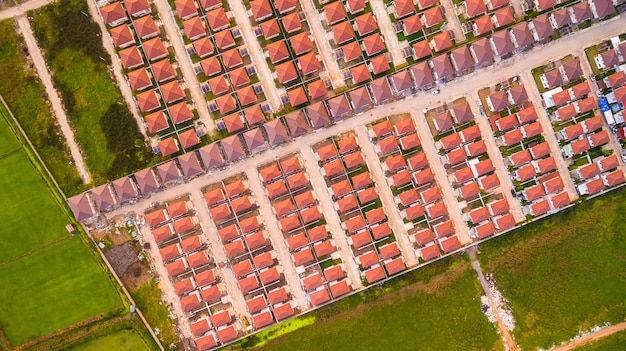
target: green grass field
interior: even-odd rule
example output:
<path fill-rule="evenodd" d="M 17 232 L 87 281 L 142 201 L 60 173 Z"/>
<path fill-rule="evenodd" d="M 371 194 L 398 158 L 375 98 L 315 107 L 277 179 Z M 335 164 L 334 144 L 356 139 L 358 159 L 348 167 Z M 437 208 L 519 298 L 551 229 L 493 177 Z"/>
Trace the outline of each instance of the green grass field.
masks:
<path fill-rule="evenodd" d="M 492 272 L 500 290 L 508 300 L 517 323 L 513 334 L 520 346 L 526 350 L 549 347 L 570 339 L 581 331 L 606 322 L 615 323 L 623 321 L 626 316 L 626 276 L 623 271 L 626 266 L 626 232 L 624 228 L 624 214 L 626 210 L 626 189 L 622 188 L 599 198 L 585 202 L 574 208 L 535 223 L 530 224 L 514 232 L 483 244 L 480 258 L 485 272 Z"/>
<path fill-rule="evenodd" d="M 141 310 L 149 324 L 154 328 L 159 328 L 161 332 L 158 336 L 164 346 L 172 344 L 179 344 L 180 340 L 171 327 L 173 322 L 170 318 L 167 306 L 162 303 L 161 295 L 162 291 L 155 281 L 151 281 L 129 292 L 137 305 L 137 308 Z"/>
<path fill-rule="evenodd" d="M 0 159 L 0 185 L 3 189 L 0 204 L 3 210 L 0 214 L 0 254 L 2 259 L 0 263 L 0 326 L 13 345 L 19 345 L 71 325 L 121 307 L 122 303 L 116 290 L 89 250 L 78 236 L 69 238 L 64 226 L 72 221 L 60 206 L 27 156 L 25 149 L 21 148 Z M 3 117 L 0 123 L 0 135 L 13 138 L 17 142 L 16 136 L 5 133 L 11 130 Z"/>
<path fill-rule="evenodd" d="M 268 342 L 256 350 L 414 350 L 502 350 L 503 346 L 494 327 L 481 312 L 479 298 L 482 291 L 475 275 L 467 261 L 457 256 L 451 259 L 437 262 L 387 284 L 396 286 L 384 288 L 392 292 L 383 293 L 375 287 L 363 293 L 350 297 L 311 313 L 319 319 L 313 324 L 306 326 Z M 254 341 L 264 343 L 263 336 L 242 345 L 252 345 Z M 297 319 L 286 323 L 297 323 Z M 407 285 L 399 289 L 398 285 Z M 303 318 L 309 318 L 307 313 Z"/>
<path fill-rule="evenodd" d="M 46 103 L 42 97 L 45 93 L 43 85 L 36 80 L 32 70 L 25 70 L 26 60 L 19 46 L 20 39 L 14 30 L 14 24 L 13 20 L 0 21 L 0 78 L 0 92 L 15 117 L 23 128 L 39 154 L 65 194 L 69 196 L 79 193 L 84 189 L 75 166 L 68 163 L 69 151 L 65 145 L 63 138 L 59 136 L 59 131 L 55 124 L 55 119 Z M 4 154 L 1 145 L 12 138 L 5 138 L 4 129 L 0 128 L 2 133 L 0 143 L 0 155 Z M 6 113 L 1 108 L 0 113 Z"/>
<path fill-rule="evenodd" d="M 53 242 L 69 234 L 64 227 L 69 222 L 69 218 L 64 214 L 23 151 L 21 149 L 0 159 L 0 188 L 3 189 L 0 198 L 0 206 L 3 210 L 0 216 L 2 223 L 0 227 L 0 263 L 12 259 Z M 4 127 L 0 129 L 7 130 L 3 120 Z"/>
<path fill-rule="evenodd" d="M 71 350 L 78 351 L 125 351 L 130 350 L 134 351 L 149 350 L 149 349 L 139 335 L 132 330 L 122 330 L 113 334 L 102 337 L 88 342 L 75 348 L 71 348 Z"/>
<path fill-rule="evenodd" d="M 606 337 L 591 343 L 580 347 L 575 350 L 577 351 L 609 351 L 626 350 L 626 331 L 622 331 Z"/>

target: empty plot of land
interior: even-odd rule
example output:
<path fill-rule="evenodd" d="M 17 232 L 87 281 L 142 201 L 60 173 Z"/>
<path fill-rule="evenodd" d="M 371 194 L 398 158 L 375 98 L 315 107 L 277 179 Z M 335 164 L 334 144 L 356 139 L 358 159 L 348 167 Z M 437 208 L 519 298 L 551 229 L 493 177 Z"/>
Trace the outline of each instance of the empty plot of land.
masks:
<path fill-rule="evenodd" d="M 623 223 L 623 214 L 626 209 L 626 189 L 622 188 L 602 197 L 582 204 L 575 208 L 528 225 L 510 234 L 481 245 L 482 253 L 479 257 L 485 271 L 492 273 L 499 289 L 508 300 L 513 314 L 517 322 L 513 334 L 521 349 L 548 348 L 555 344 L 572 338 L 581 331 L 587 331 L 595 326 L 624 321 L 624 302 L 626 298 L 626 279 L 623 274 L 626 263 Z"/>
<path fill-rule="evenodd" d="M 0 206 L 2 210 L 0 232 L 0 263 L 12 259 L 55 241 L 68 234 L 64 227 L 70 221 L 62 212 L 21 149 L 0 158 L 0 187 L 2 194 L 0 198 Z M 6 129 L 6 125 L 0 125 L 3 134 Z M 15 140 L 11 135 L 6 137 Z"/>
<path fill-rule="evenodd" d="M 82 345 L 71 349 L 75 351 L 100 351 L 123 350 L 133 350 L 137 351 L 144 350 L 149 350 L 140 336 L 132 330 L 122 330 L 116 333 L 92 340 Z"/>
<path fill-rule="evenodd" d="M 438 262 L 421 269 L 418 274 L 413 274 L 389 284 L 399 283 L 404 279 L 413 280 L 410 286 L 355 307 L 361 301 L 370 299 L 381 291 L 372 290 L 361 293 L 338 302 L 328 307 L 346 311 L 338 314 L 324 308 L 318 310 L 319 315 L 335 315 L 323 320 L 318 320 L 314 324 L 300 329 L 266 344 L 259 350 L 300 350 L 304 349 L 329 350 L 380 350 L 391 344 L 394 350 L 414 350 L 418 348 L 433 350 L 478 350 L 501 349 L 502 345 L 493 325 L 489 323 L 481 312 L 479 298 L 481 292 L 475 276 L 468 263 L 458 257 Z"/>

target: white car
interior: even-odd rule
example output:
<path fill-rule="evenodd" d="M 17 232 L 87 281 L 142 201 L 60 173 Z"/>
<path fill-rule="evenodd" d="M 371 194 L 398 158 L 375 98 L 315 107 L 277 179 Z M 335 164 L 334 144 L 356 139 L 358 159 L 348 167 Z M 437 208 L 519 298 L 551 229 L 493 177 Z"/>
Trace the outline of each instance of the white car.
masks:
<path fill-rule="evenodd" d="M 436 95 L 440 93 L 440 90 L 438 89 L 436 89 L 431 92 L 432 95 Z"/>

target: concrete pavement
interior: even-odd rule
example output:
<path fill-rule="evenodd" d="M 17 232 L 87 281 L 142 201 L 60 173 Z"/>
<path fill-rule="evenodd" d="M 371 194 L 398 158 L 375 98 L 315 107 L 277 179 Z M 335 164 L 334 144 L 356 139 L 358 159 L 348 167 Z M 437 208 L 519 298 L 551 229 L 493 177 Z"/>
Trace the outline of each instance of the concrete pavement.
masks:
<path fill-rule="evenodd" d="M 83 184 L 87 184 L 91 183 L 91 176 L 84 161 L 83 156 L 74 136 L 74 132 L 70 126 L 59 95 L 54 86 L 44 58 L 38 46 L 27 18 L 21 15 L 16 19 L 33 63 L 37 72 L 44 86 L 54 114 L 68 146 L 73 160 Z"/>
<path fill-rule="evenodd" d="M 55 1 L 51 0 L 30 0 L 25 2 L 24 2 L 19 5 L 7 8 L 1 11 L 0 12 L 0 20 L 14 17 L 18 17 L 24 14 L 29 11 L 42 7 Z"/>
<path fill-rule="evenodd" d="M 481 132 L 481 137 L 485 142 L 489 156 L 492 160 L 495 168 L 495 172 L 500 180 L 500 184 L 498 188 L 506 199 L 509 205 L 509 212 L 512 213 L 517 223 L 524 221 L 526 219 L 523 213 L 520 202 L 510 193 L 514 188 L 513 184 L 510 179 L 507 168 L 504 163 L 504 159 L 497 145 L 489 122 L 487 118 L 481 115 L 474 99 L 478 99 L 478 95 L 476 94 L 473 99 L 468 97 L 468 102 L 473 114 L 474 114 L 476 123 L 478 125 Z"/>
<path fill-rule="evenodd" d="M 277 87 L 275 85 L 273 76 L 265 58 L 264 53 L 253 31 L 251 21 L 246 8 L 241 0 L 228 0 L 228 3 L 237 21 L 237 25 L 241 28 L 240 32 L 248 50 L 251 59 L 256 69 L 259 80 L 263 87 L 263 92 L 269 104 L 274 112 L 278 111 L 283 107 L 279 96 Z M 157 0 L 160 1 L 168 1 L 166 0 Z"/>
<path fill-rule="evenodd" d="M 457 15 L 456 10 L 451 0 L 440 0 L 440 5 L 444 8 L 445 16 L 447 23 L 447 28 L 445 29 L 452 31 L 454 35 L 455 40 L 457 43 L 465 41 L 466 38 L 461 27 L 460 21 Z"/>
<path fill-rule="evenodd" d="M 256 168 L 249 167 L 246 171 L 249 186 L 259 207 L 259 212 L 263 218 L 265 224 L 266 230 L 269 234 L 274 250 L 283 269 L 283 273 L 288 284 L 293 298 L 301 310 L 308 310 L 310 306 L 304 290 L 301 285 L 299 277 L 291 257 L 285 238 L 284 238 L 277 219 L 272 212 L 272 207 L 269 199 L 265 194 L 264 187 L 257 171 Z"/>
<path fill-rule="evenodd" d="M 370 175 L 374 181 L 380 198 L 398 243 L 408 267 L 416 266 L 419 263 L 416 256 L 405 227 L 394 198 L 383 171 L 377 154 L 369 138 L 366 126 L 360 124 L 355 130 L 363 154 L 369 169 Z"/>
<path fill-rule="evenodd" d="M 322 175 L 313 151 L 311 147 L 303 147 L 300 154 L 304 164 L 304 166 L 309 176 L 311 184 L 316 195 L 327 223 L 329 227 L 338 250 L 341 255 L 343 263 L 346 268 L 348 277 L 350 280 L 354 289 L 358 289 L 362 287 L 362 281 L 358 267 L 351 248 L 341 224 L 340 219 L 336 211 L 332 200 L 327 190 L 328 188 Z"/>
<path fill-rule="evenodd" d="M 446 205 L 450 218 L 455 228 L 455 232 L 463 245 L 470 243 L 472 241 L 467 226 L 463 217 L 461 209 L 453 188 L 448 178 L 446 168 L 440 160 L 439 153 L 434 141 L 433 137 L 430 133 L 428 124 L 423 114 L 418 115 L 417 112 L 412 112 L 411 114 L 418 134 L 420 138 L 422 149 L 428 160 L 438 186 L 441 192 L 443 200 Z M 414 111 L 418 111 L 421 109 L 414 109 Z"/>
<path fill-rule="evenodd" d="M 174 16 L 167 0 L 154 0 L 153 3 L 156 8 L 164 28 L 177 58 L 178 65 L 191 95 L 195 107 L 202 122 L 210 135 L 215 129 L 215 124 L 210 114 L 204 94 L 201 89 L 195 72 L 192 65 L 191 59 L 186 51 L 181 32 L 174 18 Z M 87 1 L 92 2 L 92 0 Z"/>
<path fill-rule="evenodd" d="M 310 30 L 317 45 L 318 52 L 321 56 L 324 63 L 324 66 L 329 75 L 334 89 L 338 89 L 346 86 L 344 77 L 339 66 L 333 50 L 327 37 L 324 29 L 321 23 L 320 16 L 312 1 L 308 0 L 300 0 L 299 2 L 304 13 Z"/>
<path fill-rule="evenodd" d="M 555 159 L 559 173 L 569 196 L 572 201 L 576 200 L 579 197 L 574 184 L 569 174 L 568 166 L 562 155 L 558 140 L 557 140 L 551 123 L 545 109 L 540 105 L 541 97 L 536 86 L 530 70 L 527 70 L 523 72 L 522 71 L 520 76 L 522 83 L 525 87 L 530 100 L 536 102 L 535 104 L 538 120 L 542 126 L 544 139 L 550 145 L 551 154 Z"/>
<path fill-rule="evenodd" d="M 399 65 L 406 64 L 406 60 L 405 58 L 397 36 L 387 10 L 384 0 L 370 0 L 369 3 L 373 13 L 376 18 L 377 23 L 388 50 L 392 57 L 393 64 L 397 67 Z"/>

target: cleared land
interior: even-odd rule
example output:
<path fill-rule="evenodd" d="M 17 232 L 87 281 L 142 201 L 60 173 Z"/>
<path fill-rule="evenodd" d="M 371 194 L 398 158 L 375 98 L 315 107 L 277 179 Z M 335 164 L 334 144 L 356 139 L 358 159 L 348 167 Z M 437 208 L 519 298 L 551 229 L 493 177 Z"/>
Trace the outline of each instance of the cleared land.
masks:
<path fill-rule="evenodd" d="M 122 330 L 113 334 L 104 336 L 86 343 L 77 347 L 70 349 L 76 351 L 118 351 L 131 350 L 135 351 L 150 350 L 145 344 L 142 338 L 138 334 L 131 330 Z"/>
<path fill-rule="evenodd" d="M 65 194 L 69 196 L 79 193 L 85 189 L 74 166 L 69 163 L 69 151 L 55 124 L 55 120 L 45 99 L 45 91 L 43 86 L 34 75 L 32 69 L 27 68 L 27 62 L 20 45 L 21 38 L 14 32 L 14 20 L 5 20 L 0 22 L 0 78 L 0 92 L 15 117 L 23 128 L 39 154 Z M 1 143 L 14 138 L 5 139 L 3 134 Z"/>
<path fill-rule="evenodd" d="M 480 259 L 485 271 L 492 272 L 500 290 L 508 300 L 517 324 L 513 333 L 521 348 L 528 350 L 539 348 L 548 348 L 553 345 L 572 338 L 581 331 L 606 322 L 615 323 L 623 321 L 626 316 L 626 277 L 623 270 L 626 265 L 626 244 L 623 219 L 626 212 L 626 189 L 622 188 L 599 198 L 585 202 L 574 208 L 526 226 L 516 231 L 482 245 Z"/>
<path fill-rule="evenodd" d="M 3 210 L 0 214 L 0 251 L 2 260 L 0 264 L 0 325 L 11 343 L 18 345 L 122 306 L 119 296 L 106 275 L 79 237 L 68 237 L 64 227 L 71 220 L 58 204 L 22 148 L 0 159 L 0 185 L 4 194 L 0 197 L 0 205 Z M 9 137 L 6 132 L 10 130 L 4 118 L 0 122 L 0 135 Z M 5 115 L 6 111 L 0 106 L 0 111 Z"/>
<path fill-rule="evenodd" d="M 33 30 L 50 68 L 55 85 L 61 95 L 70 120 L 74 127 L 76 139 L 81 146 L 85 155 L 87 166 L 93 176 L 94 183 L 98 184 L 126 175 L 155 162 L 152 154 L 144 144 L 143 138 L 119 91 L 113 83 L 109 74 L 107 64 L 111 60 L 102 46 L 99 28 L 91 19 L 82 14 L 88 12 L 87 2 L 77 0 L 61 0 L 28 14 L 34 17 Z"/>
<path fill-rule="evenodd" d="M 299 329 L 265 344 L 258 350 L 300 350 L 304 349 L 327 350 L 380 350 L 392 345 L 394 350 L 412 350 L 419 349 L 440 350 L 502 350 L 503 346 L 494 326 L 487 321 L 480 308 L 481 288 L 468 262 L 460 257 L 456 256 L 428 266 L 385 284 L 384 291 L 373 288 L 301 317 L 306 319 L 313 315 L 318 320 L 313 324 Z M 251 346 L 263 342 L 269 333 L 265 333 L 244 341 L 239 346 Z M 299 319 L 284 324 L 297 324 Z"/>
<path fill-rule="evenodd" d="M 163 304 L 161 297 L 162 291 L 154 280 L 135 289 L 130 292 L 134 301 L 136 302 L 137 308 L 141 310 L 144 316 L 152 328 L 157 328 L 161 331 L 158 337 L 161 341 L 163 345 L 177 344 L 181 341 L 171 328 L 172 323 L 173 323 L 169 316 L 169 312 L 166 305 Z"/>

